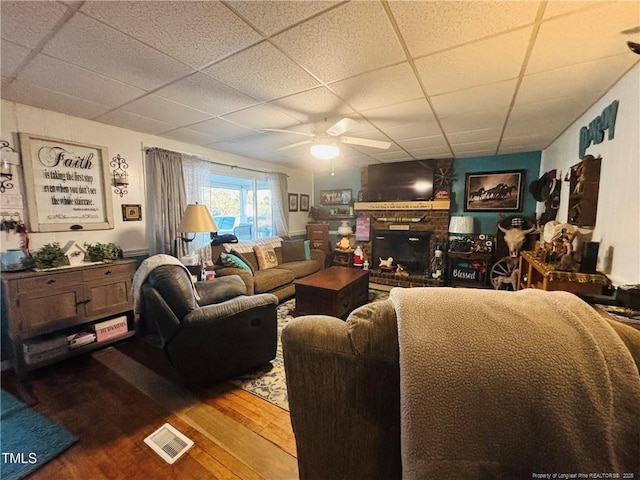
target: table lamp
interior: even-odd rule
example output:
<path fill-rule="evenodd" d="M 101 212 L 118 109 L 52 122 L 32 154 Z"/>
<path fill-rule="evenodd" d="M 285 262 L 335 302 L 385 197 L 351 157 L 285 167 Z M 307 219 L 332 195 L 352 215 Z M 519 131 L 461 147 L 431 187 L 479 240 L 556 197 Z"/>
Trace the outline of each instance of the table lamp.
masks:
<path fill-rule="evenodd" d="M 175 244 L 175 256 L 178 257 L 178 249 L 177 242 L 178 238 L 187 243 L 193 241 L 196 237 L 195 233 L 203 232 L 217 232 L 218 228 L 206 205 L 196 204 L 188 204 L 184 212 L 177 229 L 180 234 L 176 239 Z M 194 233 L 194 234 L 191 238 L 180 235 L 183 233 Z"/>

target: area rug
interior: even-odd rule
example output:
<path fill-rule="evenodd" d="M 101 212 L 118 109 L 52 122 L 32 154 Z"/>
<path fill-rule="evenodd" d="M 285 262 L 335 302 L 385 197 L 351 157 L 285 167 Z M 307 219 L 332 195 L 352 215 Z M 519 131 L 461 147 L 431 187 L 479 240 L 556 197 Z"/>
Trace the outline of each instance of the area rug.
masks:
<path fill-rule="evenodd" d="M 78 440 L 76 437 L 61 427 L 47 419 L 27 406 L 5 391 L 1 390 L 0 404 L 1 408 L 0 427 L 0 433 L 2 457 L 0 465 L 1 476 L 3 480 L 14 480 L 22 478 L 54 458 Z"/>
<path fill-rule="evenodd" d="M 285 410 L 289 411 L 284 365 L 282 352 L 281 333 L 283 328 L 294 318 L 293 314 L 295 307 L 295 300 L 291 299 L 278 306 L 277 310 L 278 330 L 278 334 L 277 351 L 275 359 L 271 361 L 272 369 L 258 369 L 231 380 L 230 382 L 246 391 L 255 395 Z M 369 302 L 385 300 L 388 296 L 388 292 L 379 290 L 370 290 Z"/>

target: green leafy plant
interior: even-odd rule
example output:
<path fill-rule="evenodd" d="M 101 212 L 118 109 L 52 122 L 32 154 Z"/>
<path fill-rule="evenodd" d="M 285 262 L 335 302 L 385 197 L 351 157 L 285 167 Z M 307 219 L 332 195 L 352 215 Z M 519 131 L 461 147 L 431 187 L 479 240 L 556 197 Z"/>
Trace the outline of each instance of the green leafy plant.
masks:
<path fill-rule="evenodd" d="M 33 263 L 33 267 L 40 269 L 55 268 L 66 265 L 68 265 L 68 259 L 57 241 L 45 245 L 30 257 Z"/>
<path fill-rule="evenodd" d="M 93 262 L 102 261 L 109 262 L 118 259 L 123 258 L 123 250 L 114 243 L 101 243 L 98 242 L 94 243 L 83 243 L 86 250 L 86 259 Z"/>

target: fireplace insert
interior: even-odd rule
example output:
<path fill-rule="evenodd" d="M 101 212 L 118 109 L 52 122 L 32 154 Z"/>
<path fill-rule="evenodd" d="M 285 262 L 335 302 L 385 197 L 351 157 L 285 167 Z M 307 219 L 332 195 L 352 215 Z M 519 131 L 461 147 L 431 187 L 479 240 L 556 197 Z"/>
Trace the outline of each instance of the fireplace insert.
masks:
<path fill-rule="evenodd" d="M 400 263 L 408 273 L 414 275 L 423 275 L 429 267 L 429 242 L 430 232 L 382 230 L 373 231 L 371 268 L 378 269 L 380 266 L 380 261 L 393 257 L 393 267 Z"/>

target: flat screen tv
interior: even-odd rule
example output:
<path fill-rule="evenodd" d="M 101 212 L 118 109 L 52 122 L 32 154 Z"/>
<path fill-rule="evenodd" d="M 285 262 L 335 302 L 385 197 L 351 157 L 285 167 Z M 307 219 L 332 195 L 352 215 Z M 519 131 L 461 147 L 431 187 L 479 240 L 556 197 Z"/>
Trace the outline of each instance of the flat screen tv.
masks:
<path fill-rule="evenodd" d="M 431 160 L 416 160 L 402 162 L 368 165 L 368 178 L 367 201 L 424 201 L 432 200 L 433 194 L 433 188 L 434 168 Z"/>

